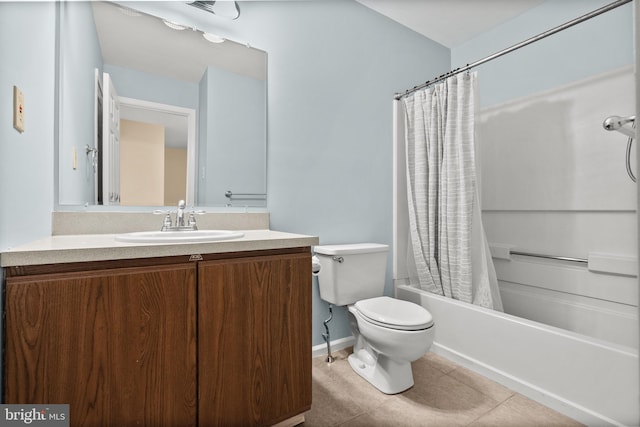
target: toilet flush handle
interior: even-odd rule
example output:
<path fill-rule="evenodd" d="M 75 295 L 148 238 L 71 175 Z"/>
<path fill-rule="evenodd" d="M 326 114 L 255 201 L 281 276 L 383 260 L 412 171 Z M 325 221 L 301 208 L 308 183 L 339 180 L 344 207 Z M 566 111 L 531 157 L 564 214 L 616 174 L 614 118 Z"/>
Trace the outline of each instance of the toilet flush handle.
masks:
<path fill-rule="evenodd" d="M 337 263 L 342 263 L 344 262 L 344 258 L 340 256 L 334 256 L 332 259 L 335 261 L 339 262 Z"/>

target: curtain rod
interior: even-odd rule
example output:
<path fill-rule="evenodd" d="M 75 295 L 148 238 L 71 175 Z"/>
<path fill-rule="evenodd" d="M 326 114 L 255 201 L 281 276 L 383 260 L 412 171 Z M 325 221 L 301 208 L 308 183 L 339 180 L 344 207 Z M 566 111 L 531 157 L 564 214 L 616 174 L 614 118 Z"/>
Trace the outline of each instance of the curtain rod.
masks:
<path fill-rule="evenodd" d="M 444 80 L 452 76 L 469 70 L 497 58 L 552 35 L 604 13 L 630 2 L 634 0 L 618 0 L 554 28 L 539 34 L 519 43 L 467 65 L 448 72 L 424 83 L 407 90 L 402 93 L 396 93 L 395 100 L 399 100 L 404 97 L 412 93 Z"/>

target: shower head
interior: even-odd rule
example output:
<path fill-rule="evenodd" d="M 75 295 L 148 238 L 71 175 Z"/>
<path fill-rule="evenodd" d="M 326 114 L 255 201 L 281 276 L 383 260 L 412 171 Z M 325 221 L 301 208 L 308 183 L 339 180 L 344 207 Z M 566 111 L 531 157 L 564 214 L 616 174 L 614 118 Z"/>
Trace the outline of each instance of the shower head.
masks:
<path fill-rule="evenodd" d="M 628 123 L 633 123 L 635 120 L 635 116 L 626 117 L 626 118 L 618 116 L 611 116 L 606 118 L 603 123 L 603 127 L 607 130 L 611 131 L 612 130 L 617 130 L 621 127 Z"/>
<path fill-rule="evenodd" d="M 632 138 L 635 138 L 635 130 L 624 126 L 629 123 L 635 124 L 635 116 L 624 117 L 616 116 L 610 116 L 604 120 L 603 125 L 604 129 L 611 131 L 618 131 Z"/>

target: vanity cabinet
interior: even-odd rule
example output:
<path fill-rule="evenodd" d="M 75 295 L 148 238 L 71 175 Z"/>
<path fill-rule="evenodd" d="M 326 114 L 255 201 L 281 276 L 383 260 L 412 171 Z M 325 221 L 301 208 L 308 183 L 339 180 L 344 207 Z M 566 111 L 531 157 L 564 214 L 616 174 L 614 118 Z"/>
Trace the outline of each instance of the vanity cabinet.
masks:
<path fill-rule="evenodd" d="M 311 404 L 311 259 L 308 253 L 286 256 L 271 256 L 202 262 L 199 266 L 198 308 L 199 420 L 202 426 L 241 426 L 272 425 L 309 409 Z"/>
<path fill-rule="evenodd" d="M 7 268 L 5 275 L 4 403 L 66 403 L 70 405 L 71 426 L 269 426 L 308 410 L 311 404 L 311 250 L 307 247 L 273 250 L 204 255 L 193 257 L 174 257 Z"/>
<path fill-rule="evenodd" d="M 196 273 L 191 263 L 157 267 L 143 267 L 12 277 L 6 278 L 5 311 L 5 403 L 69 403 L 73 425 L 160 425 L 164 423 L 177 426 L 193 425 L 196 412 L 196 330 L 195 313 Z"/>

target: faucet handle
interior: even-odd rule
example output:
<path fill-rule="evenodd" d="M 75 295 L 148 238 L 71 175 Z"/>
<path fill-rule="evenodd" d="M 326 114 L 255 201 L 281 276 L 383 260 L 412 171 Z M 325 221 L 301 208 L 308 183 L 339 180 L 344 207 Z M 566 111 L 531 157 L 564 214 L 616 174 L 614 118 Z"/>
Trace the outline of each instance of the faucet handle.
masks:
<path fill-rule="evenodd" d="M 170 210 L 154 210 L 153 213 L 157 215 L 161 214 L 165 215 L 162 226 L 161 231 L 165 231 L 170 229 L 172 227 L 171 212 Z"/>
<path fill-rule="evenodd" d="M 197 230 L 195 215 L 201 215 L 207 213 L 203 210 L 192 210 L 189 214 L 188 222 L 188 226 L 192 228 L 193 230 Z"/>

